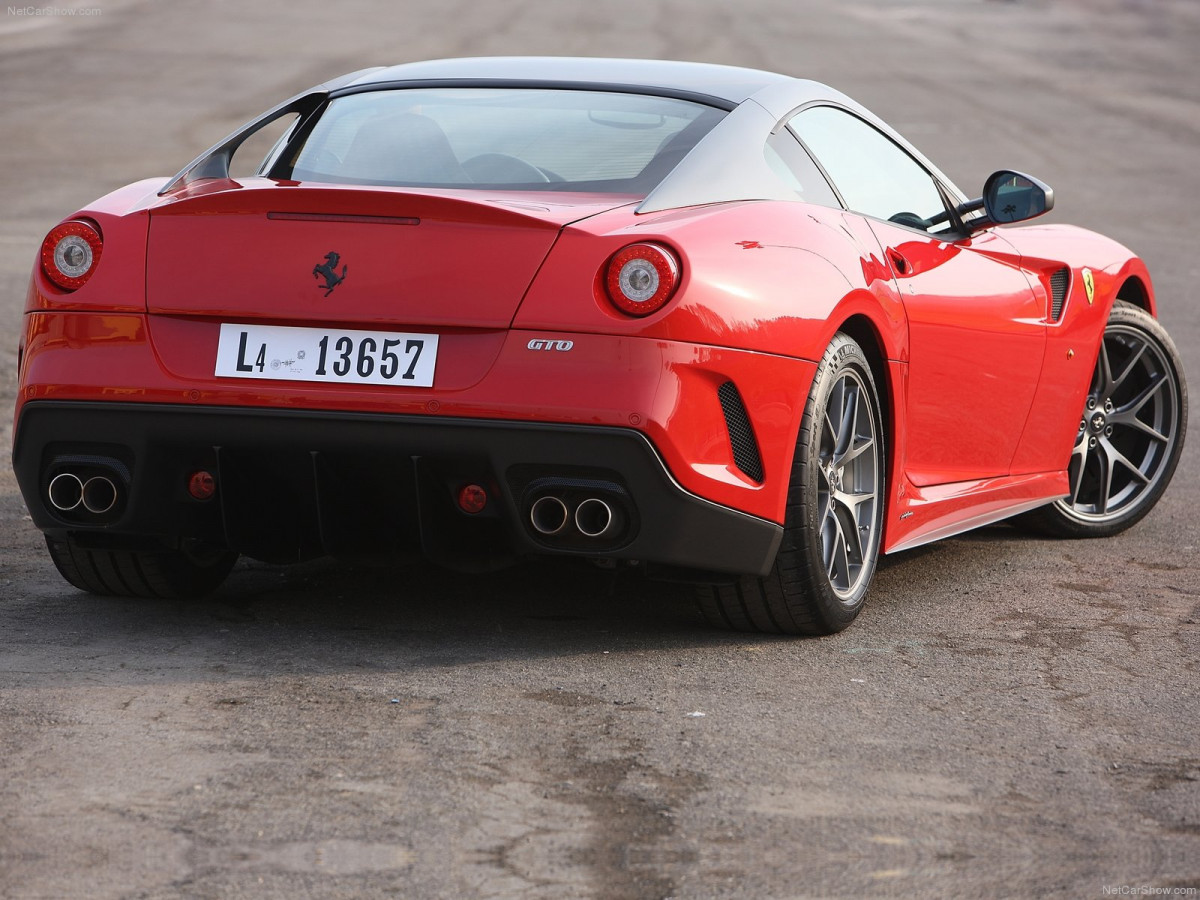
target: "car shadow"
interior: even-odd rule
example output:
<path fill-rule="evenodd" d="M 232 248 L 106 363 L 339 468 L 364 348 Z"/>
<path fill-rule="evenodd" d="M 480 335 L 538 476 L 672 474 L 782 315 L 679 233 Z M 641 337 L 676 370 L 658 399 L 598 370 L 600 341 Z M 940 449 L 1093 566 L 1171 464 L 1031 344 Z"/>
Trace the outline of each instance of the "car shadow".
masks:
<path fill-rule="evenodd" d="M 30 644 L 53 648 L 56 664 L 52 671 L 24 671 L 21 680 L 43 686 L 78 684 L 84 671 L 88 682 L 135 684 L 161 680 L 220 681 L 276 675 L 336 674 L 358 670 L 400 672 L 546 658 L 785 643 L 796 638 L 723 632 L 708 627 L 696 609 L 688 585 L 650 581 L 635 575 L 555 562 L 526 565 L 486 575 L 465 575 L 422 564 L 394 567 L 320 560 L 284 567 L 241 561 L 227 582 L 214 594 L 197 600 L 165 601 L 87 595 L 63 584 L 49 571 L 30 597 L 9 605 L 9 621 L 30 635 Z"/>
<path fill-rule="evenodd" d="M 1003 525 L 972 535 L 882 558 L 865 612 L 846 633 L 818 639 L 727 632 L 711 628 L 696 609 L 691 585 L 650 580 L 633 571 L 602 570 L 577 561 L 542 561 L 486 574 L 462 574 L 422 563 L 399 566 L 324 559 L 282 567 L 242 560 L 219 591 L 199 600 L 163 601 L 86 595 L 63 584 L 51 570 L 39 576 L 28 596 L 8 604 L 8 623 L 29 633 L 31 642 L 54 651 L 55 669 L 23 673 L 23 680 L 46 686 L 77 684 L 83 672 L 89 682 L 136 684 L 171 679 L 206 682 L 287 675 L 336 674 L 357 671 L 398 673 L 515 661 L 692 650 L 742 648 L 833 657 L 856 642 L 884 639 L 905 628 L 918 600 L 940 591 L 948 575 L 967 584 L 986 575 L 996 558 L 980 544 L 1029 538 Z"/>

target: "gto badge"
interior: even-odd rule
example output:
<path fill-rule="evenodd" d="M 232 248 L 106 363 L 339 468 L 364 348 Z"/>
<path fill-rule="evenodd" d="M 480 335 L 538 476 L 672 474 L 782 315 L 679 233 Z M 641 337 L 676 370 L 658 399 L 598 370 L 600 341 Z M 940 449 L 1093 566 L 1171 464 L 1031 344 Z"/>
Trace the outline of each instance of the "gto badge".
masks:
<path fill-rule="evenodd" d="M 532 350 L 553 350 L 563 352 L 570 351 L 573 347 L 573 341 L 569 340 L 554 340 L 532 339 L 527 343 L 527 349 Z"/>
<path fill-rule="evenodd" d="M 1082 269 L 1081 274 L 1087 299 L 1090 306 L 1093 303 L 1094 293 L 1094 276 L 1090 269 L 1086 267 Z"/>
<path fill-rule="evenodd" d="M 316 279 L 324 278 L 324 285 L 317 284 L 319 289 L 324 289 L 327 298 L 335 288 L 345 280 L 348 266 L 343 263 L 340 275 L 336 270 L 341 256 L 336 252 L 331 251 L 325 255 L 325 263 L 314 266 L 311 272 Z"/>

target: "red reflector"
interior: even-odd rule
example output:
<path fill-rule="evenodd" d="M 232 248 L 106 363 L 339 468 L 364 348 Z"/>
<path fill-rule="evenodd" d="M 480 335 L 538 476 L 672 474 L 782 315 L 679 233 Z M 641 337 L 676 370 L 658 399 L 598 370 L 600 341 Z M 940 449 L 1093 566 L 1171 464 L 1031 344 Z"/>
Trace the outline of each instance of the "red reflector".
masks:
<path fill-rule="evenodd" d="M 486 507 L 488 498 L 484 488 L 476 484 L 468 484 L 459 490 L 457 499 L 459 507 L 468 514 L 475 514 L 480 512 Z"/>
<path fill-rule="evenodd" d="M 203 501 L 210 499 L 214 496 L 216 489 L 216 482 L 212 474 L 203 470 L 193 472 L 188 481 L 188 492 L 194 499 Z"/>

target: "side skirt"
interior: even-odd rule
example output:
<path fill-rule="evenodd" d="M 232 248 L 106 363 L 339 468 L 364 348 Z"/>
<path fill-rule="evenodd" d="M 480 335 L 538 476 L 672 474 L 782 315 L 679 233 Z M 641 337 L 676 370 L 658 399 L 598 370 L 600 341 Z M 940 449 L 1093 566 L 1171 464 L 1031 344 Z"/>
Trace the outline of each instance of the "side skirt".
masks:
<path fill-rule="evenodd" d="M 903 551 L 1007 518 L 1067 496 L 1069 485 L 1066 470 L 919 487 L 905 480 L 889 511 L 884 546 L 884 553 Z"/>

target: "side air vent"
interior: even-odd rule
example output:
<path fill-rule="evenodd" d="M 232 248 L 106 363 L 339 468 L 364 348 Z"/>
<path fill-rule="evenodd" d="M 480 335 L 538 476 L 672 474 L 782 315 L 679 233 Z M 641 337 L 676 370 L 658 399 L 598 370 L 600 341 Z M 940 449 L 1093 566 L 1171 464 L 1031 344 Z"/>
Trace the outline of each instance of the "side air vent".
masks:
<path fill-rule="evenodd" d="M 735 465 L 748 477 L 757 482 L 762 482 L 764 473 L 760 453 L 754 433 L 742 399 L 734 383 L 730 381 L 723 384 L 718 388 L 718 395 L 722 408 L 730 440 Z"/>
<path fill-rule="evenodd" d="M 1069 269 L 1064 267 L 1051 274 L 1050 283 L 1052 304 L 1050 317 L 1052 321 L 1058 321 L 1061 315 L 1067 292 L 1069 280 Z"/>

